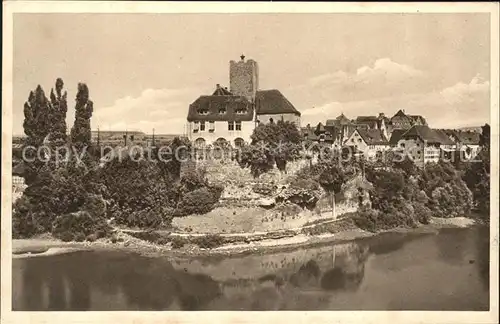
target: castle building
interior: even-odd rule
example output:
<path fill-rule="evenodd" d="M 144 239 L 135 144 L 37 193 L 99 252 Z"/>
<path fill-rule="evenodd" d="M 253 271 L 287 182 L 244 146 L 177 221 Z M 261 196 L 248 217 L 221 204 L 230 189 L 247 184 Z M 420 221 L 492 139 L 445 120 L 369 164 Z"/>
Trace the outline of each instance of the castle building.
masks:
<path fill-rule="evenodd" d="M 198 148 L 208 145 L 228 143 L 232 146 L 240 146 L 244 143 L 248 143 L 255 127 L 260 123 L 276 122 L 280 120 L 293 122 L 299 129 L 300 125 L 300 113 L 280 91 L 275 89 L 259 90 L 259 70 L 257 62 L 251 59 L 246 60 L 243 54 L 238 62 L 231 60 L 229 64 L 229 89 L 218 84 L 214 92 L 210 95 L 201 95 L 189 106 L 187 120 L 187 136 Z"/>

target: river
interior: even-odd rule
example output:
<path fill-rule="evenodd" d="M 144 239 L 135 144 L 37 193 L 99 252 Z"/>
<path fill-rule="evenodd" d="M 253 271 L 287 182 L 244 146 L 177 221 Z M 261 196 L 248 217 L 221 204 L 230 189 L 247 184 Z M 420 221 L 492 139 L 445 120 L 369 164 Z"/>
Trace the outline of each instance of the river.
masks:
<path fill-rule="evenodd" d="M 13 259 L 13 310 L 52 311 L 89 310 L 97 311 L 134 310 L 489 310 L 489 229 L 478 227 L 464 229 L 442 229 L 437 234 L 421 233 L 388 233 L 339 244 L 329 244 L 284 252 L 233 257 L 211 257 L 184 259 L 172 259 L 165 257 L 149 257 L 133 253 L 113 251 L 82 251 L 64 254 Z"/>

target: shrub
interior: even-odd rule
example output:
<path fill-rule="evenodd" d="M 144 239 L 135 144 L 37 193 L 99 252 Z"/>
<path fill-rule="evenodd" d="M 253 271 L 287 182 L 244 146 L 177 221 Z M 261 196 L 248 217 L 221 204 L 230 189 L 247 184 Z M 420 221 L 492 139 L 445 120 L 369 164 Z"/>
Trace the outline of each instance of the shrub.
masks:
<path fill-rule="evenodd" d="M 273 194 L 277 188 L 277 186 L 272 183 L 257 183 L 252 186 L 252 191 L 258 194 L 266 196 L 269 196 Z"/>
<path fill-rule="evenodd" d="M 59 238 L 64 241 L 69 241 L 74 240 L 79 242 L 84 241 L 86 237 L 99 231 L 104 231 L 104 233 L 109 233 L 110 231 L 107 225 L 103 219 L 95 219 L 88 211 L 81 211 L 73 213 L 60 215 L 54 220 L 53 224 L 52 233 L 54 237 Z"/>
<path fill-rule="evenodd" d="M 379 228 L 379 222 L 380 212 L 376 210 L 372 209 L 361 209 L 353 218 L 354 223 L 360 228 L 371 232 L 376 232 Z"/>
<path fill-rule="evenodd" d="M 210 234 L 204 236 L 193 239 L 193 243 L 197 244 L 200 248 L 212 249 L 220 246 L 224 244 L 224 238 L 221 236 L 217 234 Z"/>
<path fill-rule="evenodd" d="M 219 187 L 213 188 L 208 188 L 204 187 L 206 188 L 197 189 L 193 191 L 186 193 L 181 199 L 179 203 L 177 211 L 177 215 L 181 216 L 193 214 L 203 214 L 208 212 L 212 210 L 218 201 L 220 197 L 221 191 Z"/>
<path fill-rule="evenodd" d="M 186 240 L 184 238 L 180 237 L 172 237 L 171 241 L 172 245 L 172 248 L 177 249 L 181 248 L 186 244 Z"/>
<path fill-rule="evenodd" d="M 281 196 L 282 196 L 280 200 L 284 200 L 295 204 L 303 208 L 311 209 L 315 207 L 317 202 L 320 198 L 322 196 L 323 192 L 319 184 L 315 180 L 309 179 L 305 179 L 297 178 L 292 181 L 288 187 Z"/>

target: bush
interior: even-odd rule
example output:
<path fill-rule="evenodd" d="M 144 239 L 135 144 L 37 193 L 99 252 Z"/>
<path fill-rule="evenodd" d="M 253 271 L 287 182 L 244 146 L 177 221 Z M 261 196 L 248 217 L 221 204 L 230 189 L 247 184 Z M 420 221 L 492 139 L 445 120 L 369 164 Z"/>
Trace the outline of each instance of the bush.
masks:
<path fill-rule="evenodd" d="M 361 209 L 353 218 L 354 223 L 360 228 L 371 232 L 375 232 L 380 229 L 378 228 L 380 227 L 379 222 L 380 212 L 376 210 L 372 209 Z"/>
<path fill-rule="evenodd" d="M 296 178 L 290 184 L 283 194 L 281 195 L 281 199 L 295 204 L 303 208 L 313 209 L 323 193 L 319 183 L 314 180 L 310 179 L 306 179 Z"/>
<path fill-rule="evenodd" d="M 224 238 L 221 236 L 217 234 L 210 234 L 204 236 L 193 239 L 193 243 L 197 244 L 200 248 L 211 249 L 218 247 L 224 244 Z"/>
<path fill-rule="evenodd" d="M 172 248 L 177 249 L 181 248 L 186 244 L 186 240 L 184 238 L 180 237 L 172 237 L 171 241 L 172 245 Z"/>
<path fill-rule="evenodd" d="M 98 231 L 106 233 L 110 233 L 110 230 L 103 219 L 95 219 L 88 211 L 81 211 L 69 214 L 66 214 L 56 217 L 53 223 L 52 233 L 54 237 L 59 238 L 64 241 L 71 241 L 73 240 L 79 242 L 84 241 L 89 235 L 94 234 Z"/>
<path fill-rule="evenodd" d="M 252 186 L 252 191 L 258 194 L 265 196 L 270 196 L 274 193 L 277 188 L 277 186 L 272 183 L 257 183 Z"/>
<path fill-rule="evenodd" d="M 212 210 L 217 202 L 218 202 L 222 191 L 220 187 L 209 188 L 205 187 L 206 188 L 197 189 L 193 191 L 186 193 L 181 199 L 178 206 L 177 213 L 178 216 L 183 216 L 193 214 L 204 214 Z"/>

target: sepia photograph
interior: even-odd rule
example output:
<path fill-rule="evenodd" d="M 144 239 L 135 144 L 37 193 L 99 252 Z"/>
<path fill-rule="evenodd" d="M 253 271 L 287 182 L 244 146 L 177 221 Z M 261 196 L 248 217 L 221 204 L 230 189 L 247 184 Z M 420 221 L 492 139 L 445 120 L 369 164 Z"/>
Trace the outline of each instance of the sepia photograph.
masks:
<path fill-rule="evenodd" d="M 498 323 L 498 3 L 429 4 L 286 4 L 119 2 L 8 2 L 4 4 L 2 119 L 2 323 L 43 322 L 182 322 L 202 321 L 232 323 L 279 321 L 311 322 Z"/>

